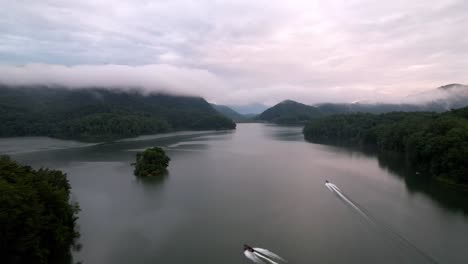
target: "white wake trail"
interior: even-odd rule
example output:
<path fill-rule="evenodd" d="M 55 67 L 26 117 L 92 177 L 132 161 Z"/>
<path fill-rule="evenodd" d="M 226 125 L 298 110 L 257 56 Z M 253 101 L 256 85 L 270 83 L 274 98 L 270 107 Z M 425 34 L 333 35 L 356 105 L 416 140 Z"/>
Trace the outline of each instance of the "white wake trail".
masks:
<path fill-rule="evenodd" d="M 373 225 L 377 227 L 378 226 L 382 227 L 387 233 L 396 237 L 399 241 L 413 249 L 429 262 L 435 264 L 439 264 L 436 260 L 419 248 L 417 246 L 394 230 L 391 227 L 379 222 L 372 217 L 368 214 L 349 198 L 334 184 L 327 182 L 325 184 L 328 189 L 340 197 L 344 201 L 354 209 Z"/>
<path fill-rule="evenodd" d="M 245 250 L 244 253 L 245 256 L 249 259 L 255 263 L 264 264 L 264 260 L 263 262 L 260 258 L 258 258 L 256 254 L 253 254 L 255 253 L 248 250 Z"/>
<path fill-rule="evenodd" d="M 325 183 L 325 186 L 332 192 L 333 192 L 335 191 L 331 188 L 330 183 Z"/>
<path fill-rule="evenodd" d="M 367 214 L 363 211 L 354 203 L 347 197 L 346 197 L 336 185 L 331 183 L 326 183 L 330 186 L 326 186 L 330 189 L 332 189 L 335 194 L 336 194 L 349 205 L 364 217 L 368 220 L 371 221 L 371 220 Z"/>
<path fill-rule="evenodd" d="M 266 249 L 260 248 L 253 248 L 256 252 L 260 253 L 274 260 L 278 261 L 287 262 L 287 261 L 278 255 Z"/>
<path fill-rule="evenodd" d="M 278 255 L 274 253 L 267 249 L 254 247 L 256 248 L 249 247 L 251 246 L 244 245 L 245 250 L 244 251 L 244 255 L 249 259 L 255 263 L 270 264 L 288 263 L 287 262 L 287 261 Z"/>
<path fill-rule="evenodd" d="M 253 253 L 258 257 L 259 257 L 265 260 L 270 263 L 274 264 L 278 264 L 278 263 L 264 256 L 263 255 L 256 252 Z"/>

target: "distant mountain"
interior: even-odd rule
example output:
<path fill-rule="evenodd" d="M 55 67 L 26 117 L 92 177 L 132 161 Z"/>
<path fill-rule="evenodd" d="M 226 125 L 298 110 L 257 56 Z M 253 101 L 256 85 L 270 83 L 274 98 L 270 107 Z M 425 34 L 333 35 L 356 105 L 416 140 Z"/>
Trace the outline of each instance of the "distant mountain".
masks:
<path fill-rule="evenodd" d="M 322 114 L 326 115 L 348 113 L 359 113 L 357 112 L 380 114 L 380 113 L 395 112 L 408 112 L 423 111 L 427 111 L 427 107 L 421 105 L 403 104 L 398 104 L 378 103 L 374 104 L 370 103 L 352 103 L 348 104 L 344 103 L 325 103 L 315 105 L 321 112 Z M 436 111 L 435 109 L 431 111 Z"/>
<path fill-rule="evenodd" d="M 240 105 L 228 105 L 228 107 L 243 115 L 250 115 L 259 114 L 269 108 L 268 106 L 258 103 L 252 103 L 254 104 Z"/>
<path fill-rule="evenodd" d="M 454 83 L 455 84 L 450 84 L 442 86 L 436 89 L 443 90 L 449 90 L 458 89 L 456 88 L 462 87 L 463 89 L 467 89 L 467 85 L 458 84 Z"/>
<path fill-rule="evenodd" d="M 210 105 L 221 114 L 226 117 L 234 121 L 235 122 L 244 122 L 248 121 L 249 118 L 248 118 L 241 114 L 235 111 L 229 107 L 224 105 L 220 105 L 212 104 Z"/>
<path fill-rule="evenodd" d="M 177 96 L 162 94 L 150 94 L 146 95 L 134 90 L 115 90 L 99 88 L 77 89 L 69 89 L 62 87 L 35 86 L 15 87 L 0 85 L 0 137 L 25 136 L 46 136 L 87 141 L 105 141 L 147 134 L 178 130 L 192 130 L 235 129 L 235 122 L 221 115 L 202 98 L 198 97 Z"/>
<path fill-rule="evenodd" d="M 260 120 L 269 122 L 285 124 L 300 123 L 304 123 L 310 120 L 310 119 L 322 116 L 322 114 L 318 108 L 314 106 L 310 106 L 290 100 L 286 100 L 282 102 L 264 111 L 264 112 L 257 116 L 257 119 Z"/>
<path fill-rule="evenodd" d="M 440 87 L 434 90 L 413 95 L 404 98 L 404 102 L 410 104 L 418 104 L 423 106 L 428 109 L 433 109 L 438 112 L 465 107 L 468 105 L 468 85 L 458 84 L 448 84 Z"/>
<path fill-rule="evenodd" d="M 266 110 L 257 117 L 257 119 L 269 122 L 280 123 L 303 123 L 314 118 L 336 114 L 359 113 L 358 112 L 379 114 L 390 112 L 420 112 L 424 111 L 433 112 L 443 112 L 452 109 L 456 109 L 468 106 L 468 86 L 459 84 L 449 84 L 430 91 L 409 96 L 403 99 L 401 103 L 341 103 L 324 103 L 311 106 L 288 100 L 282 102 Z"/>
<path fill-rule="evenodd" d="M 247 113 L 249 114 L 244 114 L 242 115 L 249 119 L 251 119 L 251 120 L 256 118 L 258 115 L 259 114 Z"/>

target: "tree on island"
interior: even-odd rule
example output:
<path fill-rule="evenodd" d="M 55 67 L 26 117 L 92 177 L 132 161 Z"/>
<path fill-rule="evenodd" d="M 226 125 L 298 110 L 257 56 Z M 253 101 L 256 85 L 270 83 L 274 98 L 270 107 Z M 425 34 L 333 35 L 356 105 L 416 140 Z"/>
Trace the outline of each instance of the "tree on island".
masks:
<path fill-rule="evenodd" d="M 160 176 L 167 172 L 167 168 L 169 164 L 170 158 L 165 154 L 164 150 L 158 147 L 152 147 L 154 148 L 149 148 L 142 152 L 137 153 L 136 158 L 136 162 L 131 165 L 135 166 L 134 173 L 137 176 L 141 177 L 156 176 Z"/>
<path fill-rule="evenodd" d="M 35 170 L 28 166 L 21 166 L 6 156 L 0 156 L 0 249 L 2 263 L 64 263 L 71 258 L 70 250 L 79 234 L 76 228 L 77 213 L 79 209 L 77 204 L 69 202 L 71 188 L 65 174 L 57 170 L 43 169 Z"/>

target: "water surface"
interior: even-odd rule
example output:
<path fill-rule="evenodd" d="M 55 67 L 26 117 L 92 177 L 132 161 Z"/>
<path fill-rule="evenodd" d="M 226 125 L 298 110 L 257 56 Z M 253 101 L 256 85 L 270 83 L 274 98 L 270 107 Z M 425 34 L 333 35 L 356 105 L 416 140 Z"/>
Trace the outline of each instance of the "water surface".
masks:
<path fill-rule="evenodd" d="M 20 162 L 37 167 L 43 166 L 60 169 L 67 173 L 73 189 L 73 199 L 79 202 L 82 210 L 79 216 L 82 250 L 74 253 L 75 261 L 106 264 L 143 263 L 190 263 L 194 264 L 221 263 L 228 264 L 249 263 L 242 255 L 242 245 L 246 243 L 267 248 L 281 255 L 292 263 L 420 263 L 468 263 L 466 244 L 468 229 L 467 199 L 465 194 L 429 183 L 402 176 L 407 172 L 404 165 L 395 160 L 342 148 L 304 142 L 300 127 L 286 127 L 258 124 L 239 124 L 235 132 L 187 132 L 143 137 L 111 143 L 92 145 L 78 145 L 41 138 L 25 139 L 30 141 L 1 139 L 0 152 L 7 152 Z M 171 158 L 168 176 L 152 180 L 138 180 L 133 176 L 130 164 L 134 161 L 136 152 L 152 146 L 163 146 Z M 334 183 L 360 208 L 372 218 L 367 219 L 323 185 L 326 178 Z M 32 150 L 29 145 L 40 146 Z"/>

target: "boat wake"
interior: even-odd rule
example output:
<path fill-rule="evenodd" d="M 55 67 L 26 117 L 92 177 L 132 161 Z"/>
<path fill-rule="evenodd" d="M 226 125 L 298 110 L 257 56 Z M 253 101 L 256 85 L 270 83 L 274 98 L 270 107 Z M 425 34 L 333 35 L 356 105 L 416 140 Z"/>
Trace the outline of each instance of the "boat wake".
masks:
<path fill-rule="evenodd" d="M 393 238 L 416 251 L 419 255 L 428 261 L 429 263 L 438 264 L 438 262 L 432 257 L 419 248 L 413 243 L 400 234 L 389 226 L 383 223 L 379 222 L 354 201 L 342 192 L 342 190 L 332 183 L 326 181 L 325 185 L 330 191 L 336 195 L 349 206 L 355 210 L 359 214 L 375 227 L 379 227 L 383 230 L 389 235 Z"/>
<path fill-rule="evenodd" d="M 335 194 L 348 205 L 354 209 L 357 212 L 369 221 L 373 221 L 372 220 L 368 215 L 367 213 L 366 213 L 359 207 L 349 198 L 345 195 L 342 192 L 336 185 L 332 183 L 326 182 L 325 184 L 328 189 Z"/>
<path fill-rule="evenodd" d="M 247 245 L 244 245 L 244 255 L 250 260 L 255 263 L 262 264 L 276 264 L 285 263 L 288 262 L 278 255 L 266 249 L 254 247 L 251 247 Z"/>

